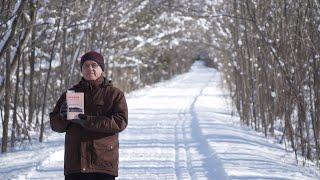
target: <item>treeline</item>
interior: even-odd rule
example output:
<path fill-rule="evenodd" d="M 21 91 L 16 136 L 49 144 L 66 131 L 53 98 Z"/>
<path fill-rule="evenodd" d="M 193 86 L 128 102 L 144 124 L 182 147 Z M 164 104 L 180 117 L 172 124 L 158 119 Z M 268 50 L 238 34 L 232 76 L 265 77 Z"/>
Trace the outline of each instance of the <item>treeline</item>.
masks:
<path fill-rule="evenodd" d="M 319 162 L 320 147 L 319 143 L 320 123 L 320 41 L 319 30 L 320 5 L 318 0 L 279 1 L 225 0 L 217 7 L 217 11 L 220 16 L 215 23 L 217 27 L 215 37 L 219 44 L 215 47 L 221 70 L 228 85 L 234 103 L 242 122 L 258 131 L 264 132 L 265 136 L 273 136 L 280 137 L 280 141 L 291 147 L 296 155 L 300 154 L 306 158 Z"/>
<path fill-rule="evenodd" d="M 95 50 L 103 54 L 106 62 L 105 76 L 111 79 L 115 85 L 127 92 L 164 79 L 168 79 L 174 75 L 187 71 L 195 58 L 198 57 L 197 52 L 204 47 L 198 44 L 203 28 L 196 23 L 198 19 L 187 17 L 184 13 L 176 11 L 184 1 L 178 1 L 173 4 L 169 1 L 152 1 L 142 0 L 126 1 L 108 0 L 104 1 L 96 0 L 83 1 L 81 0 L 59 1 L 36 0 L 1 0 L 0 5 L 0 115 L 2 121 L 1 152 L 7 152 L 9 143 L 11 147 L 36 139 L 42 142 L 45 136 L 44 132 L 48 124 L 48 115 L 61 93 L 80 80 L 79 60 L 84 51 Z"/>

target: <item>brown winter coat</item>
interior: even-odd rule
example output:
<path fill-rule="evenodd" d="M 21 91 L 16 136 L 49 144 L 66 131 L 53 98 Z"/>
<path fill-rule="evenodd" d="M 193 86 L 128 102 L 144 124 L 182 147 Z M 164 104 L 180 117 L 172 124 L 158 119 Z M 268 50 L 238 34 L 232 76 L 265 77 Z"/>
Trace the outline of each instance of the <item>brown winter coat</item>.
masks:
<path fill-rule="evenodd" d="M 59 112 L 61 104 L 65 101 L 66 93 L 63 94 L 58 101 L 54 109 L 50 114 L 50 124 L 53 131 L 60 132 L 66 132 L 65 139 L 64 175 L 81 172 L 86 173 L 94 172 L 105 173 L 118 177 L 119 148 L 118 133 L 126 128 L 128 121 L 128 114 L 126 101 L 123 92 L 107 83 L 103 77 L 102 77 L 94 82 L 88 82 L 83 79 L 71 89 L 77 92 L 84 92 L 85 96 L 85 114 L 89 116 L 83 126 L 64 119 Z"/>

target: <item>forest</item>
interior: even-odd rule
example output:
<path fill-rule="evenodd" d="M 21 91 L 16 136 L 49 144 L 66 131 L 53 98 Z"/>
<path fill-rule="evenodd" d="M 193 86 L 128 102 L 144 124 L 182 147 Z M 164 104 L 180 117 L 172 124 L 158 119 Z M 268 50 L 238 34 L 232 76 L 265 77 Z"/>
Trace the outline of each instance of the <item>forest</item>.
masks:
<path fill-rule="evenodd" d="M 319 141 L 320 133 L 320 7 L 319 0 L 145 0 L 72 0 L 68 1 L 32 0 L 0 0 L 0 116 L 2 123 L 1 136 L 1 152 L 6 153 L 12 148 L 37 141 L 43 142 L 50 125 L 48 115 L 60 95 L 78 81 L 81 77 L 79 65 L 81 55 L 90 50 L 96 50 L 105 56 L 105 76 L 112 81 L 114 85 L 127 92 L 164 80 L 169 79 L 175 75 L 187 72 L 195 60 L 204 60 L 207 66 L 218 69 L 223 75 L 222 83 L 228 90 L 233 101 L 234 115 L 239 116 L 242 124 L 276 139 L 297 155 L 301 155 L 306 159 L 319 163 L 320 149 Z"/>

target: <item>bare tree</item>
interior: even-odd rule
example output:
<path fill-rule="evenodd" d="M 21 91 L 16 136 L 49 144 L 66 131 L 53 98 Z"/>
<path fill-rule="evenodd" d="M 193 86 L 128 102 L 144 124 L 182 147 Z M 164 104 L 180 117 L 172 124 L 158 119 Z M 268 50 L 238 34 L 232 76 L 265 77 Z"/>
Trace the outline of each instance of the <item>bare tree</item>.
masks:
<path fill-rule="evenodd" d="M 276 136 L 275 131 L 282 131 L 283 135 L 280 142 L 288 141 L 294 152 L 312 160 L 319 161 L 319 91 L 313 88 L 318 87 L 319 67 L 319 36 L 317 36 L 317 29 L 318 21 L 315 17 L 319 14 L 316 0 L 296 1 L 292 2 L 284 1 L 255 1 L 249 0 L 239 1 L 226 0 L 217 5 L 218 13 L 223 15 L 216 20 L 223 32 L 227 32 L 228 36 L 220 36 L 221 32 L 216 32 L 215 36 L 221 43 L 214 49 L 224 67 L 220 68 L 225 74 L 234 102 L 242 122 L 253 127 L 258 131 L 263 130 L 265 135 Z"/>

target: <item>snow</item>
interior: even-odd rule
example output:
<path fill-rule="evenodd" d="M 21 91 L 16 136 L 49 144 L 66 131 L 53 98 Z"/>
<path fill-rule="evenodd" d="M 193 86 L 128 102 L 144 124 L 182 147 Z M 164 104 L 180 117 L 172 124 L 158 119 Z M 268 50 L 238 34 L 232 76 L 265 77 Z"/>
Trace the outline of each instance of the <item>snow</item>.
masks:
<path fill-rule="evenodd" d="M 48 18 L 47 21 L 48 24 L 55 24 L 56 21 L 55 18 Z"/>
<path fill-rule="evenodd" d="M 293 152 L 287 152 L 283 146 L 250 129 L 240 126 L 236 116 L 231 116 L 231 102 L 228 96 L 228 91 L 223 88 L 220 83 L 220 73 L 213 69 L 205 67 L 202 62 L 196 62 L 188 73 L 177 76 L 170 80 L 158 83 L 133 92 L 127 95 L 127 99 L 129 110 L 129 124 L 127 129 L 120 134 L 120 168 L 118 180 L 135 179 L 217 179 L 308 179 L 320 179 L 315 167 L 311 162 L 309 167 L 304 167 L 296 164 Z M 31 147 L 0 155 L 0 179 L 64 179 L 63 173 L 64 135 L 47 130 L 46 142 L 32 145 Z"/>
<path fill-rule="evenodd" d="M 205 30 L 209 30 L 210 25 L 208 24 L 210 23 L 206 22 L 208 21 L 202 18 L 200 18 L 197 22 L 197 24 L 203 28 Z"/>
<path fill-rule="evenodd" d="M 242 40 L 240 38 L 238 41 L 238 45 L 241 46 L 242 46 Z"/>

